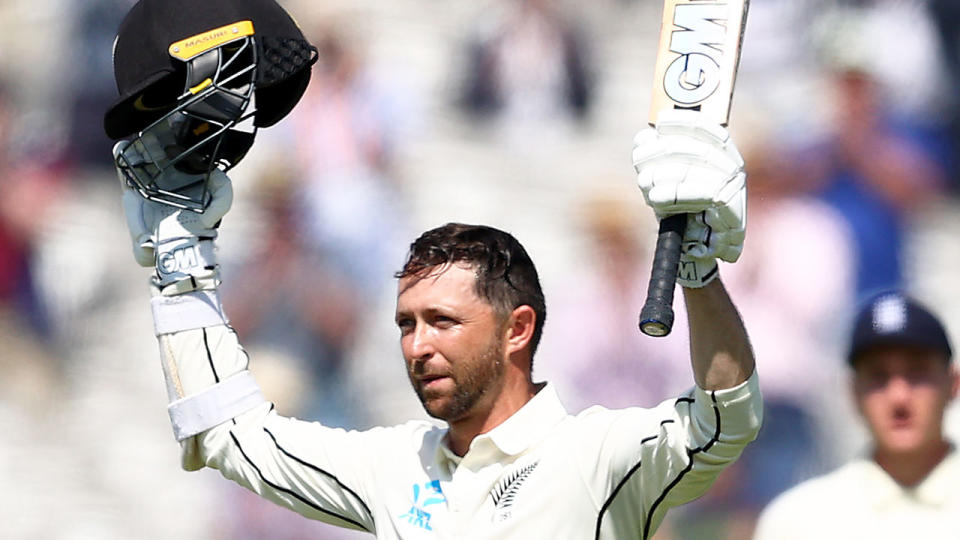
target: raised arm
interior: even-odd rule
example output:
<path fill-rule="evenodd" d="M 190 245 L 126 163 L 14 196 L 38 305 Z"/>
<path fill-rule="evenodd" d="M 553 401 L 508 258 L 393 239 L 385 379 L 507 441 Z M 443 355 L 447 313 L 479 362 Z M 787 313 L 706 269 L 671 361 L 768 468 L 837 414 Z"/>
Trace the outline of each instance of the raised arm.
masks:
<path fill-rule="evenodd" d="M 687 214 L 677 281 L 683 287 L 689 322 L 692 364 L 696 383 L 703 390 L 717 390 L 734 387 L 746 381 L 754 372 L 754 359 L 745 329 L 735 307 L 718 278 L 717 259 L 735 263 L 742 251 L 746 220 L 746 179 L 743 160 L 726 129 L 709 121 L 697 112 L 684 110 L 665 110 L 660 115 L 656 127 L 643 130 L 636 136 L 633 157 L 639 185 L 647 202 L 659 219 L 676 214 Z"/>
<path fill-rule="evenodd" d="M 747 444 L 756 438 L 762 422 L 762 403 L 757 379 L 753 376 L 754 360 L 744 327 L 720 280 L 715 279 L 701 288 L 684 288 L 690 329 L 691 353 L 696 387 L 677 399 L 668 400 L 653 409 L 636 408 L 617 411 L 596 409 L 591 419 L 604 434 L 596 437 L 601 449 L 599 459 L 585 460 L 584 477 L 593 479 L 597 499 L 605 501 L 606 515 L 602 514 L 598 525 L 629 530 L 644 530 L 644 538 L 658 527 L 668 508 L 688 502 L 703 494 L 713 483 L 721 471 L 734 462 Z M 633 503 L 619 509 L 611 502 L 617 497 L 633 499 Z"/>
<path fill-rule="evenodd" d="M 721 282 L 718 278 L 702 288 L 684 288 L 684 295 L 689 324 L 691 357 L 696 385 L 705 390 L 718 390 L 734 387 L 746 381 L 754 373 L 755 361 L 745 328 L 737 311 Z"/>
<path fill-rule="evenodd" d="M 209 178 L 211 200 L 202 214 L 143 199 L 128 183 L 129 168 L 149 165 L 140 148 L 122 141 L 115 148 L 123 190 L 123 205 L 137 263 L 153 269 L 151 307 L 169 399 L 168 411 L 176 440 L 181 444 L 182 467 L 192 471 L 207 466 L 267 499 L 312 518 L 344 527 L 375 532 L 373 501 L 378 495 L 371 491 L 369 449 L 389 447 L 392 435 L 384 430 L 356 433 L 281 417 L 263 395 L 248 369 L 248 359 L 221 306 L 218 293 L 219 273 L 214 245 L 218 223 L 230 207 L 232 192 L 230 180 L 216 167 Z M 204 181 L 169 168 L 160 180 L 179 185 L 189 185 Z"/>

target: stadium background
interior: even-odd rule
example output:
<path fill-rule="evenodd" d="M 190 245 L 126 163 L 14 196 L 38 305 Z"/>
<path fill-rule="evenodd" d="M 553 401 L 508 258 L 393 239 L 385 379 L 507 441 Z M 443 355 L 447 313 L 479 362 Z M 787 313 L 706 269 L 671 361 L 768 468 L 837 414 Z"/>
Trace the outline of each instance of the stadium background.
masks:
<path fill-rule="evenodd" d="M 646 121 L 660 13 L 660 0 L 434 2 L 427 0 L 282 1 L 323 52 L 305 101 L 279 126 L 262 131 L 252 153 L 232 174 L 239 197 L 220 233 L 225 302 L 267 393 L 285 413 L 356 429 L 423 416 L 404 377 L 392 320 L 393 280 L 407 244 L 421 231 L 448 221 L 483 222 L 511 231 L 525 244 L 539 267 L 548 302 L 548 320 L 534 375 L 556 382 L 572 411 L 598 401 L 608 406 L 651 405 L 689 386 L 682 315 L 675 337 L 656 342 L 635 332 L 635 317 L 646 282 L 654 220 L 636 190 L 629 160 L 631 137 Z M 960 322 L 960 288 L 954 282 L 960 263 L 955 81 L 960 77 L 960 9 L 947 0 L 761 0 L 751 6 L 731 125 L 751 178 L 750 224 L 743 261 L 721 270 L 753 337 L 769 410 L 762 437 L 701 501 L 673 511 L 656 539 L 748 538 L 757 512 L 778 492 L 863 450 L 864 439 L 845 392 L 844 334 L 856 302 L 881 288 L 902 286 L 942 313 L 956 341 Z M 165 397 L 147 306 L 146 272 L 131 259 L 101 114 L 115 95 L 110 58 L 111 39 L 131 0 L 5 0 L 0 3 L 0 434 L 0 537 L 21 539 L 220 538 L 354 538 L 266 504 L 207 471 L 182 473 L 164 409 Z M 960 434 L 960 419 L 951 413 L 948 430 Z"/>

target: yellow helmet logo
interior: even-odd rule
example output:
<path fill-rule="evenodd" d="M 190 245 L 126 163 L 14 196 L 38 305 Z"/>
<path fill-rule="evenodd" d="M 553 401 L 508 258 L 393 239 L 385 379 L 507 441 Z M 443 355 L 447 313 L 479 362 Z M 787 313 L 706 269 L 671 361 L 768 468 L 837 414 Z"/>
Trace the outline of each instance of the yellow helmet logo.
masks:
<path fill-rule="evenodd" d="M 187 61 L 196 56 L 226 43 L 255 34 L 252 21 L 246 20 L 227 25 L 198 34 L 176 42 L 170 45 L 168 50 L 170 55 L 181 60 Z"/>

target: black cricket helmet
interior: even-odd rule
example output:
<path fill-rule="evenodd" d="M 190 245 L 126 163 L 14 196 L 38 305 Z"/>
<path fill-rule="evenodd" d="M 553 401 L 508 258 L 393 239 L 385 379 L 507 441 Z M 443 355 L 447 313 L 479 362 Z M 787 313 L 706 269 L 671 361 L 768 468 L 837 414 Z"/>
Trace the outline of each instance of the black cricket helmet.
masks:
<path fill-rule="evenodd" d="M 291 111 L 305 91 L 317 53 L 290 16 L 273 0 L 139 0 L 122 21 L 113 49 L 114 72 L 120 96 L 105 114 L 104 128 L 111 139 L 131 138 L 131 143 L 142 158 L 132 162 L 126 152 L 119 152 L 115 161 L 128 183 L 147 199 L 202 213 L 209 201 L 208 176 L 215 166 L 227 171 L 239 162 L 253 144 L 257 128 L 274 125 Z M 185 185 L 170 185 L 169 178 L 187 179 Z M 187 175 L 163 175 L 171 167 Z"/>

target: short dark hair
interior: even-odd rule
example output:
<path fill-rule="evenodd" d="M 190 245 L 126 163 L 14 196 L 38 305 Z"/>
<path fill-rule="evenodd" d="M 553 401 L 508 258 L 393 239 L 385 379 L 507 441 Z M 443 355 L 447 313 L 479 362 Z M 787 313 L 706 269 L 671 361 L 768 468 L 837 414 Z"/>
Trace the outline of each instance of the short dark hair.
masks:
<path fill-rule="evenodd" d="M 505 316 L 519 306 L 528 305 L 533 309 L 536 315 L 534 330 L 530 343 L 531 361 L 539 343 L 546 316 L 545 300 L 535 266 L 523 246 L 510 234 L 489 226 L 450 223 L 425 232 L 411 244 L 408 257 L 402 269 L 394 275 L 397 279 L 417 275 L 428 269 L 441 265 L 460 262 L 472 265 L 476 271 L 476 291 L 479 296 L 491 304 L 500 316 Z"/>

